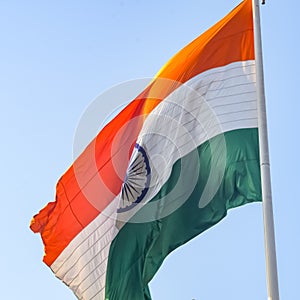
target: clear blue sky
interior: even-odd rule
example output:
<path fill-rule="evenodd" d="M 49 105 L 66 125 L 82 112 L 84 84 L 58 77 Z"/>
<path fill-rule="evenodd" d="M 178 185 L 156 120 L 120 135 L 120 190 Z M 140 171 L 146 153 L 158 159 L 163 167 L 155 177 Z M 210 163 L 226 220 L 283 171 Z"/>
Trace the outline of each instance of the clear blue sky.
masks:
<path fill-rule="evenodd" d="M 58 280 L 42 262 L 43 249 L 40 237 L 32 233 L 28 227 L 31 217 L 49 201 L 53 201 L 56 182 L 72 162 L 74 134 L 81 116 L 90 102 L 105 90 L 116 84 L 127 80 L 152 76 L 176 52 L 231 10 L 240 1 L 234 0 L 220 1 L 179 1 L 175 0 L 157 1 L 95 1 L 18 1 L 12 0 L 0 2 L 1 45 L 0 49 L 1 149 L 1 250 L 1 299 L 24 300 L 76 299 L 71 291 Z M 298 299 L 300 238 L 299 225 L 300 198 L 297 189 L 300 181 L 299 168 L 299 96 L 299 32 L 299 1 L 277 1 L 267 0 L 267 5 L 262 8 L 264 59 L 274 203 L 274 211 L 281 299 Z M 254 204 L 230 211 L 229 215 L 220 223 L 170 255 L 152 282 L 151 287 L 153 299 L 191 300 L 216 299 L 241 300 L 266 299 L 265 269 L 261 204 Z M 103 110 L 99 115 L 99 125 L 119 103 L 117 99 L 103 104 Z"/>

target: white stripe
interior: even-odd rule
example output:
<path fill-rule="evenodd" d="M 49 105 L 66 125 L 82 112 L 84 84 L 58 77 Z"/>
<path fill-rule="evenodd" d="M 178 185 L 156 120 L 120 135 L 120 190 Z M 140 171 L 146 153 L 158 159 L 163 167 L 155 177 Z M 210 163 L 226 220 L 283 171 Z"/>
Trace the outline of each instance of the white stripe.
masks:
<path fill-rule="evenodd" d="M 255 79 L 255 61 L 233 63 L 223 67 L 213 69 L 196 76 L 180 87 L 171 94 L 153 110 L 146 120 L 138 138 L 138 142 L 145 146 L 151 162 L 152 178 L 156 183 L 147 193 L 145 201 L 149 201 L 159 191 L 170 175 L 173 164 L 179 159 L 209 139 L 223 132 L 244 128 L 257 128 L 257 121 Z M 118 196 L 112 203 L 94 220 L 78 234 L 64 250 L 51 266 L 52 271 L 71 288 L 79 299 L 104 299 L 107 263 L 110 245 L 119 231 L 115 226 L 116 210 L 118 206 Z M 133 209 L 128 216 L 125 212 L 126 220 L 134 213 Z"/>
<path fill-rule="evenodd" d="M 118 229 L 115 227 L 116 211 L 118 204 L 118 200 L 114 199 L 106 209 L 100 214 L 74 238 L 54 262 L 51 266 L 51 268 L 55 275 L 68 285 L 73 291 L 78 298 L 86 300 L 96 296 L 94 299 L 104 299 L 106 274 L 107 263 L 110 245 L 112 241 L 118 233 Z"/>

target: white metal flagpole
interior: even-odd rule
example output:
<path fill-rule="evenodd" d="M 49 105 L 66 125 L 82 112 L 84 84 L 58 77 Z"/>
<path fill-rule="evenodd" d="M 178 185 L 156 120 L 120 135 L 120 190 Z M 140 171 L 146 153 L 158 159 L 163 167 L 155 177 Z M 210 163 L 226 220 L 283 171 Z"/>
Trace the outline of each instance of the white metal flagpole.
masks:
<path fill-rule="evenodd" d="M 275 246 L 274 222 L 273 217 L 272 197 L 271 186 L 268 141 L 267 130 L 266 107 L 265 101 L 264 80 L 263 70 L 262 47 L 261 37 L 260 16 L 260 7 L 259 0 L 252 0 L 253 9 L 255 44 L 255 55 L 256 63 L 257 85 L 258 109 L 259 145 L 260 143 L 260 162 L 261 172 L 262 196 L 264 227 L 265 245 L 266 267 L 267 282 L 268 296 L 268 300 L 279 300 L 278 278 L 277 271 L 276 251 Z"/>

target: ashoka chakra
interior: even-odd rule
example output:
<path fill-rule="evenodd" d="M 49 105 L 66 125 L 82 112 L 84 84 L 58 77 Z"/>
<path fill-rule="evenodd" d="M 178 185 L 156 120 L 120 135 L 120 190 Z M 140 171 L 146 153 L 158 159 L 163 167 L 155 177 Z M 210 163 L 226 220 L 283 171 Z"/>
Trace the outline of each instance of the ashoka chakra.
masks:
<path fill-rule="evenodd" d="M 143 147 L 136 143 L 129 166 L 127 170 L 123 185 L 122 185 L 120 205 L 118 211 L 119 212 L 123 212 L 128 210 L 135 206 L 138 202 L 139 204 L 145 196 L 149 188 L 150 179 L 151 171 L 148 158 L 146 152 Z"/>

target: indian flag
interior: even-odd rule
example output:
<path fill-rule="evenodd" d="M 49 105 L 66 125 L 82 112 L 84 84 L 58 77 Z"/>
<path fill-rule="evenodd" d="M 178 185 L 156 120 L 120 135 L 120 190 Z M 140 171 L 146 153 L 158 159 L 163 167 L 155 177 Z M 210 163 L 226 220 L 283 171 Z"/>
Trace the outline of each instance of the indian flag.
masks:
<path fill-rule="evenodd" d="M 175 55 L 158 73 L 141 94 L 132 101 L 109 123 L 99 133 L 57 183 L 55 202 L 51 202 L 32 219 L 31 228 L 34 232 L 40 232 L 45 246 L 44 261 L 59 279 L 72 289 L 78 299 L 91 300 L 132 300 L 151 299 L 148 285 L 167 255 L 178 247 L 217 223 L 226 216 L 228 209 L 256 201 L 261 201 L 261 187 L 259 162 L 257 106 L 252 7 L 251 0 L 245 0 L 225 17 Z"/>

